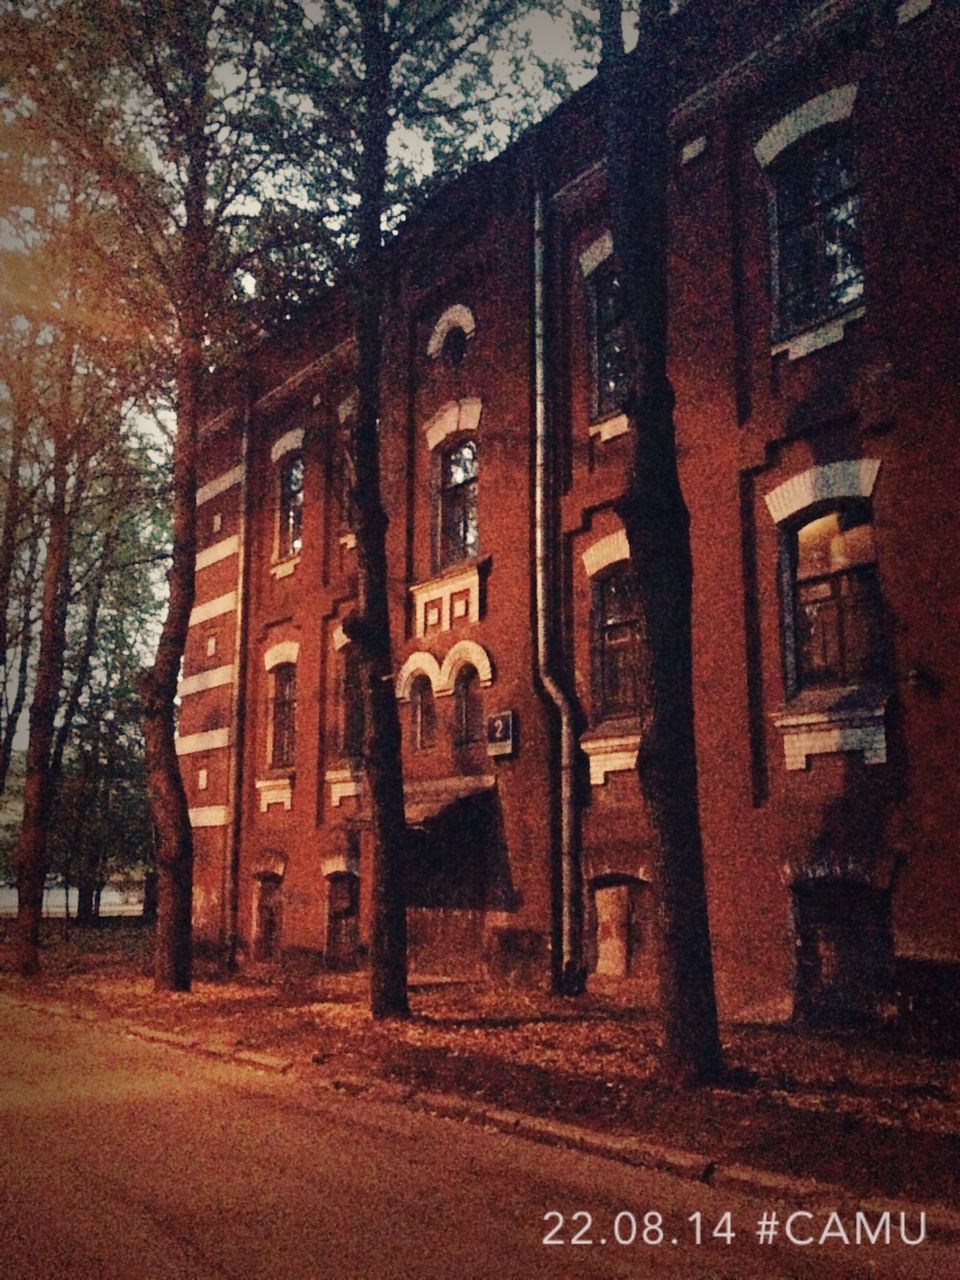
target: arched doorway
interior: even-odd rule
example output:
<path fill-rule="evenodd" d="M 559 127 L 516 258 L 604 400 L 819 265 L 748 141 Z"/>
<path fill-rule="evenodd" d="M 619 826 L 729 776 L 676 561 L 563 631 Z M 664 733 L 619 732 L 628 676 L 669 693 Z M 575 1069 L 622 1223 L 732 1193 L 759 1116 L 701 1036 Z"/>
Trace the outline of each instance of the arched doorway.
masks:
<path fill-rule="evenodd" d="M 344 970 L 356 968 L 358 960 L 359 936 L 359 876 L 350 871 L 345 870 L 327 874 L 327 922 L 325 959 L 330 969 Z"/>
<path fill-rule="evenodd" d="M 269 872 L 260 874 L 256 877 L 253 958 L 258 961 L 273 961 L 279 959 L 281 940 L 282 910 L 281 890 L 282 880 L 280 876 Z"/>
<path fill-rule="evenodd" d="M 639 878 L 617 873 L 609 873 L 590 880 L 587 907 L 587 959 L 590 970 L 600 976 L 614 978 L 632 978 L 640 976 L 649 951 L 648 884 Z"/>

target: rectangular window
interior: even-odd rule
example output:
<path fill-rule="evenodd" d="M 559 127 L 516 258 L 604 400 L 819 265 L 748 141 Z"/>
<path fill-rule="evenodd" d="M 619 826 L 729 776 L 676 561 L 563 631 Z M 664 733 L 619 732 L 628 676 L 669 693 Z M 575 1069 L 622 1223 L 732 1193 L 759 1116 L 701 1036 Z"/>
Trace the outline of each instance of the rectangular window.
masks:
<path fill-rule="evenodd" d="M 789 147 L 770 169 L 774 184 L 777 309 L 778 336 L 787 336 L 854 307 L 862 299 L 864 283 L 859 192 L 852 138 L 848 131 L 818 130 Z"/>
<path fill-rule="evenodd" d="M 623 409 L 627 387 L 627 355 L 622 292 L 616 267 L 612 258 L 608 257 L 595 268 L 588 277 L 593 388 L 593 416 L 597 419 L 614 414 Z"/>
<path fill-rule="evenodd" d="M 624 564 L 594 581 L 594 685 L 595 719 L 633 714 L 638 711 L 640 703 L 640 620 L 635 581 L 629 566 Z"/>
<path fill-rule="evenodd" d="M 304 469 L 303 456 L 297 451 L 286 458 L 280 472 L 279 529 L 279 557 L 285 558 L 298 554 L 302 548 L 303 495 Z"/>
<path fill-rule="evenodd" d="M 285 663 L 273 668 L 273 705 L 271 765 L 276 768 L 293 766 L 295 754 L 296 684 L 296 666 L 292 663 Z"/>
<path fill-rule="evenodd" d="M 816 517 L 797 528 L 793 535 L 793 579 L 794 666 L 797 689 L 828 685 L 852 685 L 879 681 L 883 677 L 882 610 L 870 513 L 860 503 Z"/>
<path fill-rule="evenodd" d="M 478 554 L 478 515 L 477 511 L 478 467 L 477 448 L 475 440 L 463 440 L 442 453 L 440 458 L 439 525 L 439 551 L 436 568 L 442 568 Z"/>

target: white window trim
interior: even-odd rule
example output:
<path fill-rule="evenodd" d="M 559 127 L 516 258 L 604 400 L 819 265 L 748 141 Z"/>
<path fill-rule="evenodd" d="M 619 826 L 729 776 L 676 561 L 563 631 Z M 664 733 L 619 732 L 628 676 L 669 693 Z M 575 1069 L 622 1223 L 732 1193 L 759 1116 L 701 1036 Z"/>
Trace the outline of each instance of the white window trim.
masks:
<path fill-rule="evenodd" d="M 468 339 L 472 338 L 476 330 L 476 322 L 472 311 L 466 305 L 457 303 L 450 306 L 442 314 L 434 327 L 427 345 L 427 355 L 432 359 L 438 358 L 443 350 L 444 343 L 449 333 L 456 328 L 462 329 Z"/>
<path fill-rule="evenodd" d="M 585 280 L 605 261 L 613 255 L 613 245 L 612 234 L 608 229 L 582 251 L 579 258 L 580 269 Z"/>
<path fill-rule="evenodd" d="M 476 562 L 467 568 L 452 575 L 443 575 L 409 587 L 414 600 L 415 631 L 418 638 L 433 630 L 435 624 L 426 625 L 428 605 L 438 602 L 440 607 L 439 630 L 448 632 L 455 625 L 478 622 L 480 618 L 480 569 Z M 464 591 L 468 593 L 466 616 L 454 618 L 452 597 Z"/>
<path fill-rule="evenodd" d="M 844 120 L 851 117 L 859 86 L 854 82 L 827 91 L 809 100 L 783 117 L 767 130 L 755 145 L 754 152 L 757 160 L 762 168 L 768 167 L 782 152 L 808 134 L 826 125 Z"/>
<path fill-rule="evenodd" d="M 440 665 L 434 655 L 426 651 L 415 651 L 406 659 L 397 675 L 395 682 L 396 696 L 399 701 L 406 702 L 410 700 L 410 693 L 413 681 L 419 675 L 425 675 L 430 681 L 432 688 L 436 691 L 441 678 Z"/>
<path fill-rule="evenodd" d="M 304 431 L 301 427 L 288 431 L 278 438 L 273 445 L 271 451 L 271 461 L 274 465 L 287 453 L 303 449 Z"/>
<path fill-rule="evenodd" d="M 839 501 L 849 498 L 871 498 L 882 461 L 875 458 L 861 458 L 844 460 L 813 467 L 784 481 L 765 496 L 765 502 L 772 518 L 778 524 L 821 501 Z"/>
<path fill-rule="evenodd" d="M 454 693 L 457 676 L 461 669 L 471 664 L 477 672 L 481 688 L 490 687 L 494 678 L 493 667 L 487 651 L 477 642 L 470 640 L 462 640 L 453 645 L 443 660 L 435 690 L 436 696 L 449 696 Z"/>
<path fill-rule="evenodd" d="M 630 558 L 629 546 L 625 530 L 622 528 L 595 541 L 583 552 L 581 557 L 586 573 L 591 578 L 607 567 Z"/>
<path fill-rule="evenodd" d="M 422 427 L 428 448 L 432 451 L 446 439 L 457 434 L 474 435 L 478 428 L 482 411 L 482 401 L 474 396 L 455 401 L 450 401 L 440 407 Z"/>
<path fill-rule="evenodd" d="M 268 672 L 278 665 L 285 663 L 297 664 L 300 645 L 298 641 L 292 640 L 286 640 L 275 643 L 266 650 L 263 657 L 264 669 Z"/>

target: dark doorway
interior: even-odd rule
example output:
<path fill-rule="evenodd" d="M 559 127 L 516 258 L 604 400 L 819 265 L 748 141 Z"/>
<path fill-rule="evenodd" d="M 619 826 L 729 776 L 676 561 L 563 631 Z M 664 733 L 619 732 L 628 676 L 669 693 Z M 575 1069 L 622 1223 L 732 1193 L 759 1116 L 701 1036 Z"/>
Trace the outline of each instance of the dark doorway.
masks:
<path fill-rule="evenodd" d="M 270 961 L 278 959 L 280 954 L 282 904 L 281 899 L 281 878 L 275 875 L 265 874 L 257 878 L 255 906 L 255 930 L 253 954 L 255 961 Z"/>
<path fill-rule="evenodd" d="M 859 882 L 837 879 L 798 883 L 793 890 L 797 940 L 796 1017 L 816 1025 L 859 1025 L 875 1021 L 891 987 L 893 959 L 889 893 Z"/>
<path fill-rule="evenodd" d="M 329 968 L 340 970 L 357 968 L 359 939 L 359 876 L 350 872 L 334 872 L 327 876 L 327 913 L 326 962 Z"/>

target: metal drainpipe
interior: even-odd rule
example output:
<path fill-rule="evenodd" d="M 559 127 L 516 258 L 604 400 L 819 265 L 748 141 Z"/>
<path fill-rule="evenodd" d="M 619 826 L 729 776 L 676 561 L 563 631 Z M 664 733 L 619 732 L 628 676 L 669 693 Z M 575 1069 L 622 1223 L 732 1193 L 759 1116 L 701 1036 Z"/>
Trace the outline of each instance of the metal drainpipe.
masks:
<path fill-rule="evenodd" d="M 249 389 L 245 393 L 241 429 L 241 477 L 239 503 L 237 576 L 235 613 L 234 678 L 230 721 L 231 731 L 231 762 L 228 791 L 228 810 L 230 817 L 230 833 L 227 850 L 225 898 L 227 905 L 226 959 L 229 970 L 234 971 L 237 963 L 239 898 L 239 876 L 242 840 L 244 724 L 244 692 L 246 680 L 248 615 L 247 598 L 249 515 L 249 465 L 251 410 Z"/>
<path fill-rule="evenodd" d="M 560 846 L 561 878 L 561 961 L 559 977 L 562 989 L 571 994 L 582 990 L 584 978 L 580 918 L 580 871 L 578 857 L 574 789 L 577 744 L 573 721 L 573 710 L 565 692 L 550 670 L 548 632 L 549 587 L 548 518 L 548 451 L 545 379 L 545 352 L 544 225 L 542 192 L 537 187 L 533 197 L 535 440 L 535 491 L 534 495 L 536 654 L 537 671 L 546 693 L 558 711 L 561 724 L 560 751 L 560 795 L 561 817 Z"/>

